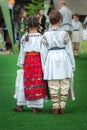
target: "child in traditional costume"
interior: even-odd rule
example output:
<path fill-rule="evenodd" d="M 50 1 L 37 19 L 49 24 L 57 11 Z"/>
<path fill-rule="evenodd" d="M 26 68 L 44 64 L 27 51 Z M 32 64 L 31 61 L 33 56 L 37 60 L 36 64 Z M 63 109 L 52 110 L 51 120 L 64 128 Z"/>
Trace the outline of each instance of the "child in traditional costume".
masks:
<path fill-rule="evenodd" d="M 75 56 L 78 56 L 80 46 L 81 40 L 82 42 L 83 28 L 81 22 L 79 20 L 79 15 L 78 14 L 74 14 L 73 17 L 72 23 L 73 29 L 72 37 L 73 47 L 73 51 Z"/>
<path fill-rule="evenodd" d="M 87 16 L 86 16 L 84 21 L 84 25 L 83 36 L 83 40 L 86 41 L 87 41 Z"/>
<path fill-rule="evenodd" d="M 75 70 L 75 64 L 72 47 L 71 41 L 67 32 L 65 31 L 60 30 L 60 26 L 62 21 L 62 17 L 60 13 L 56 10 L 54 10 L 50 13 L 49 17 L 50 23 L 51 21 L 52 28 L 47 32 L 45 32 L 41 41 L 42 42 L 41 53 L 42 60 L 44 73 L 44 79 L 47 80 L 48 80 L 48 84 L 52 101 L 52 105 L 53 107 L 51 111 L 54 114 L 60 114 L 58 113 L 64 114 L 65 106 L 66 106 L 66 102 L 68 94 L 68 92 L 70 84 L 70 80 L 73 76 L 73 70 Z M 58 96 L 58 92 L 60 88 L 60 97 Z"/>
<path fill-rule="evenodd" d="M 39 109 L 42 108 L 43 108 L 44 99 L 47 95 L 46 90 L 46 83 L 43 79 L 43 76 L 42 67 L 40 55 L 41 39 L 41 35 L 42 34 L 38 33 L 38 28 L 39 22 L 37 17 L 35 16 L 30 16 L 28 20 L 29 32 L 28 34 L 23 35 L 21 42 L 21 47 L 18 59 L 17 65 L 21 67 L 23 67 L 23 71 L 20 71 L 19 74 L 21 73 L 22 78 L 21 76 L 20 80 L 18 93 L 16 97 L 17 97 L 17 106 L 14 107 L 13 110 L 16 111 L 22 112 L 23 110 L 23 106 L 26 105 L 29 107 L 33 108 L 33 112 L 39 112 Z"/>

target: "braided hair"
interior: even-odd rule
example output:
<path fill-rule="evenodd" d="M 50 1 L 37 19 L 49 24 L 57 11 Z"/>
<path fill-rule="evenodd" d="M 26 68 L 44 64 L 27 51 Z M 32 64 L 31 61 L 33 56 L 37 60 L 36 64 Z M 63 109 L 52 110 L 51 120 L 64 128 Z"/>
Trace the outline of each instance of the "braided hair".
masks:
<path fill-rule="evenodd" d="M 28 18 L 28 30 L 31 28 L 37 28 L 38 31 L 39 25 L 39 20 L 37 16 L 35 15 L 31 16 Z M 29 41 L 29 35 L 26 35 L 25 40 L 25 41 Z"/>

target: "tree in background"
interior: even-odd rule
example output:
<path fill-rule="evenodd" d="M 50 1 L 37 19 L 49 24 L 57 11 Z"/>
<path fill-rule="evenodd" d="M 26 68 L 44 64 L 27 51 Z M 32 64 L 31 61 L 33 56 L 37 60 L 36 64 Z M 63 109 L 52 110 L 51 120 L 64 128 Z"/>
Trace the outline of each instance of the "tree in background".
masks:
<path fill-rule="evenodd" d="M 30 16 L 31 15 L 38 14 L 38 13 L 40 9 L 44 9 L 44 0 L 31 0 L 31 3 L 26 6 L 27 11 L 27 15 Z"/>

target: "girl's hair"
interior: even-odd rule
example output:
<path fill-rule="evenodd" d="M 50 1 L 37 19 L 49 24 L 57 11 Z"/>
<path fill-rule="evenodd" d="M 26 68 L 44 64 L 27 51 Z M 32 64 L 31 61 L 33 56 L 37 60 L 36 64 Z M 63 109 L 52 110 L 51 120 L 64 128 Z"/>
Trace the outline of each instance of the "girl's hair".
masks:
<path fill-rule="evenodd" d="M 61 13 L 56 10 L 52 10 L 49 15 L 49 19 L 51 24 L 54 25 L 59 22 L 60 18 L 62 21 L 62 17 Z"/>
<path fill-rule="evenodd" d="M 29 28 L 33 28 L 36 27 L 36 29 L 39 25 L 39 20 L 37 16 L 35 14 L 34 16 L 30 16 L 28 19 L 28 24 Z"/>
<path fill-rule="evenodd" d="M 37 16 L 35 14 L 34 16 L 30 16 L 28 19 L 28 28 L 37 28 L 38 31 L 39 25 L 39 20 Z M 25 37 L 25 41 L 29 41 L 29 35 L 26 35 Z"/>

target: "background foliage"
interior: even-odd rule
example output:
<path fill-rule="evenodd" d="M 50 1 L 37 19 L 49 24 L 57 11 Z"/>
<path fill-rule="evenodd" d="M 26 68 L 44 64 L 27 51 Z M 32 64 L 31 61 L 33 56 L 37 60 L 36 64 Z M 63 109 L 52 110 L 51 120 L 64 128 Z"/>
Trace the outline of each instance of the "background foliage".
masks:
<path fill-rule="evenodd" d="M 28 17 L 30 15 L 38 14 L 38 13 L 40 9 L 44 9 L 44 1 L 42 0 L 31 0 L 31 3 L 30 3 L 26 6 L 27 12 Z"/>

